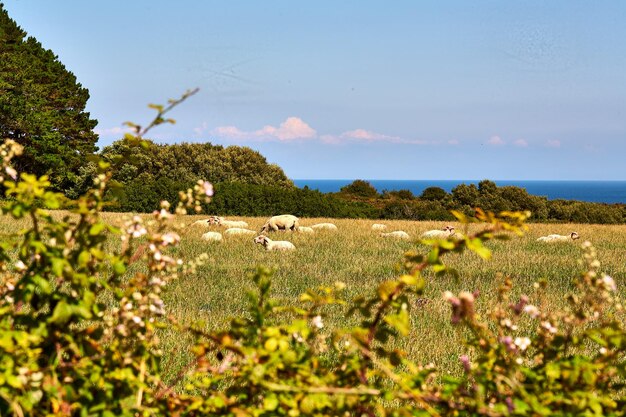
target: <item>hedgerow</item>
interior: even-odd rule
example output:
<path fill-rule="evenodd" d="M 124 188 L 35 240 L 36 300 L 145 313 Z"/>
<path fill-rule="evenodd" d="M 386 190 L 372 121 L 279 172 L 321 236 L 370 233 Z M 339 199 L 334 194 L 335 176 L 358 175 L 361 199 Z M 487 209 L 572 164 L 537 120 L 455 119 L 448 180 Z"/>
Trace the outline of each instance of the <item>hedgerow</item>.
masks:
<path fill-rule="evenodd" d="M 463 373 L 457 377 L 438 375 L 436 367 L 411 361 L 395 342 L 408 334 L 416 301 L 427 284 L 424 273 L 463 275 L 445 266 L 445 255 L 469 250 L 488 262 L 491 253 L 484 243 L 493 239 L 509 239 L 524 232 L 528 212 L 503 212 L 495 214 L 477 209 L 473 218 L 456 211 L 452 213 L 462 224 L 480 223 L 483 227 L 461 239 L 422 241 L 430 247 L 428 253 L 406 252 L 399 277 L 384 282 L 368 297 L 345 300 L 343 283 L 310 290 L 301 295 L 298 306 L 283 306 L 271 298 L 272 271 L 260 266 L 252 277 L 247 313 L 233 320 L 223 331 L 207 332 L 201 324 L 186 325 L 169 316 L 161 298 L 168 282 L 182 278 L 205 260 L 207 256 L 185 261 L 175 256 L 185 213 L 198 211 L 214 195 L 213 185 L 202 180 L 179 195 L 175 207 L 163 200 L 149 221 L 134 215 L 120 228 L 105 223 L 101 217 L 117 162 L 99 162 L 92 187 L 75 202 L 70 214 L 60 219 L 50 211 L 67 203 L 63 194 L 51 191 L 48 179 L 14 171 L 10 160 L 21 152 L 19 144 L 7 139 L 2 146 L 2 174 L 9 202 L 2 208 L 4 214 L 29 221 L 26 228 L 0 244 L 2 275 L 0 294 L 0 415 L 30 416 L 71 415 L 127 416 L 170 415 L 290 416 L 551 415 L 625 415 L 626 339 L 623 310 L 612 278 L 602 273 L 593 246 L 584 243 L 582 271 L 574 280 L 575 290 L 568 297 L 568 307 L 561 310 L 540 304 L 543 282 L 538 282 L 537 293 L 512 298 L 513 281 L 503 277 L 496 299 L 488 301 L 486 309 L 477 311 L 477 292 L 444 293 L 465 352 L 458 360 Z M 194 337 L 193 360 L 177 378 L 166 383 L 162 378 L 162 354 L 159 343 L 159 329 L 167 328 Z M 134 125 L 135 133 L 126 136 L 127 146 L 141 146 L 143 137 L 152 127 L 167 121 L 164 116 L 181 101 L 176 99 L 167 106 L 154 106 L 158 116 L 145 128 Z M 328 314 L 352 315 L 358 319 L 357 327 L 328 329 Z"/>

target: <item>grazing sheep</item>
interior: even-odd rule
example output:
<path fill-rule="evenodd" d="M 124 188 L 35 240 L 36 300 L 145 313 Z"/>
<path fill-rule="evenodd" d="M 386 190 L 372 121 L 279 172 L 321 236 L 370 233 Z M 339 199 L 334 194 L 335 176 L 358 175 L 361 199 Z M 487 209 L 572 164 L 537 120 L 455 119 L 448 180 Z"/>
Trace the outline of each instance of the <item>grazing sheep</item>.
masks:
<path fill-rule="evenodd" d="M 407 232 L 401 231 L 392 231 L 394 232 L 385 233 L 381 233 L 380 235 L 381 237 L 390 238 L 396 238 L 408 240 L 410 237 Z"/>
<path fill-rule="evenodd" d="M 297 230 L 298 232 L 303 233 L 314 233 L 314 229 L 310 227 L 299 226 Z"/>
<path fill-rule="evenodd" d="M 224 231 L 224 235 L 249 235 L 256 234 L 256 232 L 255 231 L 243 228 L 238 228 L 234 227 L 236 228 L 229 228 Z"/>
<path fill-rule="evenodd" d="M 426 239 L 446 239 L 454 235 L 455 231 L 454 227 L 447 225 L 441 230 L 430 230 L 425 232 L 421 234 L 421 238 Z"/>
<path fill-rule="evenodd" d="M 285 241 L 274 241 L 263 235 L 260 235 L 254 238 L 254 243 L 263 245 L 267 251 L 277 250 L 294 250 L 295 246 L 291 242 Z"/>
<path fill-rule="evenodd" d="M 375 231 L 379 231 L 386 230 L 387 228 L 387 226 L 383 224 L 372 224 L 371 229 L 371 230 Z"/>
<path fill-rule="evenodd" d="M 271 232 L 269 231 L 287 230 L 296 231 L 298 228 L 298 223 L 299 219 L 292 215 L 278 215 L 270 218 L 262 227 L 260 233 Z"/>
<path fill-rule="evenodd" d="M 337 231 L 338 229 L 336 225 L 332 223 L 320 223 L 318 224 L 312 225 L 311 228 L 315 230 L 328 230 Z"/>
<path fill-rule="evenodd" d="M 537 240 L 539 242 L 553 243 L 554 242 L 565 242 L 572 241 L 580 238 L 577 232 L 573 232 L 569 234 L 571 235 L 565 235 L 553 234 L 546 236 L 539 237 Z"/>
<path fill-rule="evenodd" d="M 214 232 L 210 231 L 210 232 L 205 233 L 200 237 L 204 240 L 209 241 L 222 241 L 223 239 L 221 233 L 218 232 Z"/>
<path fill-rule="evenodd" d="M 212 216 L 209 220 L 209 224 L 214 224 L 220 226 L 222 226 L 228 228 L 246 228 L 248 227 L 248 223 L 244 221 L 235 221 L 227 220 L 222 217 L 218 216 Z"/>
<path fill-rule="evenodd" d="M 207 219 L 204 219 L 196 221 L 193 224 L 192 222 L 192 226 L 197 226 L 210 227 L 208 226 L 212 225 L 211 220 L 211 218 Z"/>

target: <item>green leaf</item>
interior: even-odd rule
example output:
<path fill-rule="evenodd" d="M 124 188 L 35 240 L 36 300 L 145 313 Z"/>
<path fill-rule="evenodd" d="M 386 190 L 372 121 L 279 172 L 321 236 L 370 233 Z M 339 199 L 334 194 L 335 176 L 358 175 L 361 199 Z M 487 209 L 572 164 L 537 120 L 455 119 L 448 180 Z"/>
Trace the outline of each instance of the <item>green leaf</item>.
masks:
<path fill-rule="evenodd" d="M 52 316 L 47 320 L 51 323 L 58 324 L 65 324 L 71 318 L 73 311 L 72 307 L 63 300 L 58 303 L 54 309 Z"/>
<path fill-rule="evenodd" d="M 51 269 L 53 273 L 56 277 L 62 277 L 63 275 L 63 271 L 67 263 L 68 262 L 64 259 L 58 258 L 52 258 L 51 263 Z"/>
<path fill-rule="evenodd" d="M 547 377 L 552 380 L 555 380 L 559 378 L 561 374 L 560 368 L 559 364 L 555 363 L 548 363 L 545 368 L 545 372 Z"/>
<path fill-rule="evenodd" d="M 396 290 L 398 286 L 398 282 L 394 281 L 384 281 L 379 285 L 378 290 L 378 294 L 381 300 L 383 301 L 387 301 Z"/>
<path fill-rule="evenodd" d="M 97 223 L 93 225 L 92 225 L 89 230 L 89 234 L 92 236 L 99 235 L 104 229 L 105 228 L 105 224 L 103 223 Z"/>
<path fill-rule="evenodd" d="M 126 271 L 126 266 L 124 262 L 120 261 L 113 263 L 112 268 L 113 266 L 113 270 L 116 275 L 123 275 Z"/>
<path fill-rule="evenodd" d="M 263 403 L 263 409 L 266 410 L 271 411 L 275 410 L 278 406 L 279 405 L 279 401 L 276 395 L 274 394 L 269 394 L 264 398 Z"/>
<path fill-rule="evenodd" d="M 410 328 L 410 321 L 408 311 L 405 309 L 401 309 L 400 312 L 394 315 L 389 315 L 384 318 L 385 322 L 386 322 L 401 333 L 404 336 L 408 335 Z"/>
<path fill-rule="evenodd" d="M 79 254 L 78 259 L 78 265 L 81 267 L 83 267 L 87 265 L 91 258 L 91 254 L 88 251 L 84 250 Z"/>

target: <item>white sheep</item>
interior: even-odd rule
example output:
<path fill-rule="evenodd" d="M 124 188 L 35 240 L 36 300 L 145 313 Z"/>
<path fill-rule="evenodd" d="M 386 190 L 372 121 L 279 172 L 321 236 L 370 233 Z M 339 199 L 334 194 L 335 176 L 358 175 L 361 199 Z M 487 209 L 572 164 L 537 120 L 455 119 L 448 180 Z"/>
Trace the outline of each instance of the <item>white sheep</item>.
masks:
<path fill-rule="evenodd" d="M 224 235 L 252 235 L 257 233 L 253 230 L 243 228 L 239 228 L 233 227 L 235 228 L 229 228 L 224 231 Z"/>
<path fill-rule="evenodd" d="M 222 234 L 218 232 L 214 232 L 210 231 L 205 233 L 201 236 L 202 239 L 208 241 L 223 241 Z"/>
<path fill-rule="evenodd" d="M 244 221 L 237 221 L 227 220 L 222 217 L 218 216 L 212 216 L 209 220 L 209 224 L 214 224 L 220 226 L 222 226 L 228 228 L 246 228 L 248 227 L 248 223 Z"/>
<path fill-rule="evenodd" d="M 571 235 L 565 235 L 553 234 L 546 236 L 539 237 L 537 240 L 539 242 L 553 243 L 554 242 L 565 242 L 572 241 L 580 238 L 577 232 L 573 232 L 569 234 Z"/>
<path fill-rule="evenodd" d="M 386 238 L 395 238 L 408 240 L 410 237 L 407 232 L 401 231 L 392 231 L 394 232 L 384 233 L 380 233 L 380 236 Z"/>
<path fill-rule="evenodd" d="M 314 233 L 314 229 L 310 227 L 300 226 L 299 226 L 297 230 L 298 232 L 303 233 Z"/>
<path fill-rule="evenodd" d="M 387 228 L 387 226 L 383 224 L 372 224 L 371 229 L 371 230 L 375 231 L 379 231 L 386 230 Z"/>
<path fill-rule="evenodd" d="M 299 219 L 292 215 L 278 215 L 270 218 L 262 227 L 260 233 L 271 232 L 269 231 L 287 230 L 296 231 L 298 228 L 298 223 Z"/>
<path fill-rule="evenodd" d="M 207 219 L 204 219 L 196 221 L 193 224 L 192 222 L 192 226 L 197 226 L 208 227 L 212 224 L 211 222 L 211 218 Z"/>
<path fill-rule="evenodd" d="M 274 241 L 263 235 L 260 235 L 254 238 L 254 243 L 263 245 L 267 251 L 278 250 L 292 250 L 296 249 L 294 245 L 290 242 L 286 241 Z"/>
<path fill-rule="evenodd" d="M 332 223 L 320 223 L 318 224 L 312 225 L 311 228 L 315 230 L 326 230 L 337 231 L 338 229 L 336 225 Z"/>
<path fill-rule="evenodd" d="M 447 225 L 441 230 L 430 230 L 425 232 L 421 234 L 421 238 L 426 239 L 446 239 L 454 235 L 455 231 L 454 227 Z"/>

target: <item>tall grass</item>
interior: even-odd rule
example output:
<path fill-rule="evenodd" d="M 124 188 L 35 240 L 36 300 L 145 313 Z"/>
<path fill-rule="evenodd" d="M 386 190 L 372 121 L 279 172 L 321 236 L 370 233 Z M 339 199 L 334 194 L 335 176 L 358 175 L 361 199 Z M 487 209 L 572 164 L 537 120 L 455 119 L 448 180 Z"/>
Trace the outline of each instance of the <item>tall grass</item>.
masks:
<path fill-rule="evenodd" d="M 207 328 L 225 327 L 229 318 L 244 313 L 246 304 L 245 291 L 252 287 L 247 277 L 258 264 L 276 268 L 273 284 L 273 296 L 284 304 L 295 304 L 300 294 L 309 288 L 332 285 L 336 281 L 345 282 L 347 299 L 375 291 L 379 283 L 398 274 L 403 254 L 410 249 L 425 253 L 429 248 L 415 243 L 421 233 L 430 229 L 440 229 L 444 224 L 437 222 L 387 221 L 388 230 L 404 230 L 412 236 L 412 241 L 384 239 L 370 229 L 372 220 L 301 219 L 301 226 L 322 222 L 333 222 L 339 227 L 338 232 L 320 231 L 312 235 L 278 231 L 271 238 L 292 241 L 297 248 L 295 252 L 269 252 L 254 244 L 251 237 L 226 237 L 222 243 L 208 243 L 199 238 L 206 229 L 189 227 L 181 248 L 182 255 L 189 259 L 206 251 L 211 260 L 194 274 L 183 277 L 172 285 L 166 299 L 170 311 L 182 321 L 205 320 Z M 531 224 L 526 236 L 508 241 L 496 241 L 488 243 L 494 254 L 491 261 L 484 261 L 470 253 L 449 255 L 444 261 L 459 270 L 461 277 L 427 275 L 428 282 L 424 296 L 412 306 L 412 333 L 401 346 L 413 357 L 425 363 L 433 362 L 448 372 L 457 369 L 457 359 L 463 347 L 456 342 L 455 328 L 449 324 L 449 305 L 442 300 L 442 293 L 447 290 L 456 293 L 463 290 L 480 291 L 479 306 L 494 299 L 501 276 L 510 276 L 515 284 L 515 293 L 537 294 L 533 284 L 543 278 L 549 284 L 536 295 L 545 306 L 564 306 L 566 294 L 572 289 L 572 279 L 580 270 L 580 243 L 588 239 L 596 246 L 605 271 L 614 278 L 623 294 L 626 280 L 626 226 Z M 183 354 L 185 342 L 175 335 L 165 334 L 163 340 L 170 352 L 167 366 L 177 370 L 186 360 Z M 582 238 L 574 242 L 547 244 L 535 241 L 537 237 L 553 233 L 568 234 L 575 229 Z M 333 307 L 326 327 L 356 323 L 354 318 L 346 317 L 340 307 Z M 248 222 L 252 229 L 259 230 L 266 218 L 236 218 Z"/>
<path fill-rule="evenodd" d="M 400 262 L 404 253 L 410 250 L 426 253 L 428 248 L 415 243 L 421 233 L 430 229 L 439 229 L 445 224 L 437 222 L 387 221 L 388 231 L 403 230 L 411 235 L 412 241 L 384 239 L 371 229 L 372 220 L 323 219 L 301 219 L 301 226 L 322 222 L 334 222 L 339 231 L 318 231 L 314 234 L 279 232 L 272 234 L 272 238 L 292 241 L 297 249 L 293 252 L 270 252 L 253 243 L 251 236 L 224 236 L 223 242 L 207 242 L 200 239 L 203 232 L 220 229 L 189 226 L 185 229 L 178 255 L 188 260 L 207 252 L 209 260 L 192 274 L 187 274 L 172 283 L 165 297 L 168 312 L 182 322 L 203 321 L 206 328 L 215 330 L 226 326 L 231 317 L 246 314 L 246 290 L 253 288 L 248 277 L 258 264 L 276 268 L 273 284 L 273 296 L 283 304 L 294 305 L 306 289 L 328 286 L 340 280 L 347 285 L 345 297 L 349 299 L 375 291 L 380 282 L 395 277 L 400 271 Z M 490 261 L 484 261 L 470 253 L 448 255 L 444 260 L 460 272 L 460 277 L 426 275 L 427 284 L 424 296 L 412 305 L 412 332 L 401 345 L 411 357 L 425 364 L 432 362 L 446 372 L 458 372 L 458 359 L 464 347 L 458 343 L 457 329 L 449 324 L 449 306 L 442 298 L 442 293 L 447 290 L 457 293 L 462 290 L 479 291 L 478 307 L 493 300 L 502 276 L 510 276 L 514 282 L 514 293 L 533 295 L 543 306 L 557 308 L 565 305 L 565 296 L 572 288 L 572 279 L 580 270 L 580 243 L 589 239 L 597 249 L 604 271 L 614 278 L 623 297 L 626 280 L 626 225 L 530 224 L 528 233 L 523 237 L 515 237 L 510 241 L 495 241 L 488 244 L 494 253 Z M 192 359 L 187 350 L 192 337 L 167 328 L 162 334 L 166 373 L 171 376 L 179 372 Z M 356 324 L 355 317 L 347 317 L 341 306 L 329 308 L 326 328 Z M 553 233 L 568 234 L 575 229 L 582 238 L 574 242 L 548 244 L 535 241 L 537 237 Z M 27 225 L 2 217 L 0 236 L 5 236 Z M 266 218 L 235 218 L 247 221 L 253 230 L 259 230 Z M 126 214 L 105 213 L 104 217 L 112 224 L 121 224 Z M 546 279 L 547 287 L 538 291 L 533 284 L 541 279 Z M 190 224 L 207 216 L 190 216 L 183 221 Z M 112 240 L 110 248 L 118 243 Z"/>

